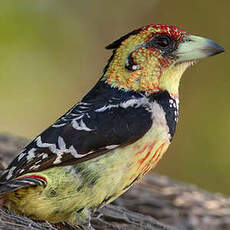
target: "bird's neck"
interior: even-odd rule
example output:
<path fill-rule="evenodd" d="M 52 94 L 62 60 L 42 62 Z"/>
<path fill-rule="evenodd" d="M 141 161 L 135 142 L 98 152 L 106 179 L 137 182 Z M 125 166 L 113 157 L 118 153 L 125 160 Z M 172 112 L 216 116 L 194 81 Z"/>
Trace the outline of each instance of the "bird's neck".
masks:
<path fill-rule="evenodd" d="M 84 97 L 82 101 L 88 103 L 97 104 L 101 104 L 101 108 L 104 105 L 115 105 L 119 106 L 124 107 L 124 103 L 127 106 L 132 106 L 136 105 L 140 106 L 147 105 L 146 109 L 147 108 L 151 107 L 153 103 L 157 103 L 163 110 L 165 114 L 165 118 L 167 122 L 169 128 L 169 132 L 172 139 L 175 132 L 176 125 L 178 116 L 179 102 L 178 98 L 172 97 L 167 90 L 154 93 L 138 92 L 133 91 L 129 90 L 129 91 L 117 88 L 118 87 L 113 87 L 109 84 L 104 81 L 100 80 L 90 92 Z"/>

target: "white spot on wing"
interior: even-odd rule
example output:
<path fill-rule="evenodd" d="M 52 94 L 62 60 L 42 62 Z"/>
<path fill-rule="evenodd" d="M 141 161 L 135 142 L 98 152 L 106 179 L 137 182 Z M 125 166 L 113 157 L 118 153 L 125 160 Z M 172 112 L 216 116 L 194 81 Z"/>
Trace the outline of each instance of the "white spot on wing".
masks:
<path fill-rule="evenodd" d="M 66 145 L 64 140 L 60 135 L 58 138 L 58 145 L 61 150 L 62 150 L 66 149 Z"/>
<path fill-rule="evenodd" d="M 103 112 L 107 110 L 108 109 L 110 109 L 110 106 L 105 106 L 107 105 L 104 106 L 100 108 L 95 110 L 95 112 Z"/>
<path fill-rule="evenodd" d="M 35 156 L 35 151 L 38 149 L 35 148 L 33 148 L 29 150 L 27 154 L 27 158 L 26 156 L 28 162 L 32 160 Z"/>
<path fill-rule="evenodd" d="M 73 128 L 75 128 L 77 130 L 92 131 L 93 129 L 88 128 L 85 123 L 84 123 L 82 119 L 79 121 L 75 119 L 73 121 L 72 119 L 72 123 L 71 121 Z"/>
<path fill-rule="evenodd" d="M 112 108 L 119 108 L 117 107 L 125 108 L 125 109 L 129 107 L 139 107 L 144 104 L 148 104 L 149 102 L 147 98 L 143 98 L 135 99 L 137 98 L 132 98 L 132 99 L 122 102 L 118 104 L 116 104 L 106 105 L 100 108 L 95 110 L 95 112 L 103 112 Z"/>
<path fill-rule="evenodd" d="M 61 159 L 64 153 L 65 152 L 60 152 L 56 154 L 58 155 L 57 156 L 54 162 L 52 163 L 54 164 L 58 164 L 62 162 Z"/>
<path fill-rule="evenodd" d="M 71 145 L 69 149 L 70 152 L 72 156 L 76 158 L 80 158 L 88 154 L 78 154 L 78 153 L 75 148 Z"/>
<path fill-rule="evenodd" d="M 30 170 L 36 169 L 40 167 L 40 164 L 36 165 L 34 165 L 30 167 Z"/>
<path fill-rule="evenodd" d="M 53 124 L 52 127 L 57 128 L 61 127 L 66 125 L 66 123 L 62 123 L 60 124 Z"/>
<path fill-rule="evenodd" d="M 120 145 L 111 145 L 104 147 L 109 150 L 116 148 L 116 147 Z"/>
<path fill-rule="evenodd" d="M 21 152 L 18 156 L 18 161 L 19 161 L 28 153 L 25 152 Z"/>
<path fill-rule="evenodd" d="M 69 153 L 75 158 L 79 158 L 83 157 L 88 154 L 79 154 L 76 149 L 75 149 L 73 145 L 72 145 L 68 148 L 67 149 L 66 144 L 63 138 L 64 137 L 59 136 L 58 139 L 58 144 L 59 148 L 54 144 L 46 143 L 42 143 L 41 137 L 40 136 L 36 139 L 37 143 L 37 146 L 40 147 L 47 147 L 55 154 L 57 154 L 57 157 L 53 163 L 56 164 L 61 163 L 61 160 L 63 156 L 63 154 L 68 153 Z M 42 159 L 44 159 L 48 157 L 48 154 L 42 154 Z"/>
<path fill-rule="evenodd" d="M 12 177 L 13 173 L 16 168 L 16 166 L 13 166 L 13 167 L 9 169 L 8 175 L 6 177 L 7 181 L 8 180 Z"/>
<path fill-rule="evenodd" d="M 42 156 L 42 159 L 44 159 L 48 157 L 48 154 L 44 153 Z"/>
<path fill-rule="evenodd" d="M 80 119 L 85 115 L 86 115 L 89 108 L 91 104 L 92 103 L 79 102 L 62 117 L 55 122 L 52 126 L 52 127 L 57 128 L 64 126 L 68 123 L 72 121 L 73 119 L 74 116 L 76 121 Z"/>
<path fill-rule="evenodd" d="M 139 102 L 140 104 L 140 98 L 139 100 L 137 99 L 131 99 L 125 102 L 121 103 L 121 107 L 124 108 L 133 107 L 133 106 L 138 104 Z"/>
<path fill-rule="evenodd" d="M 55 151 L 57 148 L 55 144 L 47 143 L 42 143 L 41 136 L 38 136 L 35 141 L 36 141 L 38 147 L 44 148 L 48 148 L 53 152 L 55 153 L 57 151 Z"/>

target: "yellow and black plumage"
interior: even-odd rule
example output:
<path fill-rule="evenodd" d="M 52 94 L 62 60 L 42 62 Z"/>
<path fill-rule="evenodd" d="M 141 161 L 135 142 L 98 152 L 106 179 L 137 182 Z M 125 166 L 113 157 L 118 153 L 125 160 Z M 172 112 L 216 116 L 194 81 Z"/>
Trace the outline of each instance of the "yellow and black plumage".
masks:
<path fill-rule="evenodd" d="M 145 174 L 157 164 L 168 147 L 175 132 L 178 115 L 178 89 L 180 79 L 183 73 L 195 60 L 217 54 L 224 51 L 222 47 L 207 39 L 191 35 L 176 27 L 165 25 L 149 25 L 134 31 L 124 36 L 107 47 L 109 49 L 113 49 L 113 54 L 105 68 L 103 75 L 96 85 L 83 99 L 23 149 L 5 171 L 0 180 L 0 192 L 4 205 L 12 211 L 37 219 L 43 219 L 53 222 L 65 221 L 73 225 L 83 223 L 89 219 L 91 213 L 115 199 L 129 188 L 134 182 Z"/>

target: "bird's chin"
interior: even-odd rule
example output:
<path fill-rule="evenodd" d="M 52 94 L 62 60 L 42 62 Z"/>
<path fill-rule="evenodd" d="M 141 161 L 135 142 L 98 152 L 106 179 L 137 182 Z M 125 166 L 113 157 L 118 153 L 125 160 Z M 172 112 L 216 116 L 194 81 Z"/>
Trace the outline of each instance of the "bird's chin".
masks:
<path fill-rule="evenodd" d="M 187 68 L 194 65 L 196 62 L 197 64 L 197 60 L 188 60 L 190 61 L 185 61 L 176 63 L 176 67 L 177 66 L 179 65 L 185 67 L 183 68 Z"/>

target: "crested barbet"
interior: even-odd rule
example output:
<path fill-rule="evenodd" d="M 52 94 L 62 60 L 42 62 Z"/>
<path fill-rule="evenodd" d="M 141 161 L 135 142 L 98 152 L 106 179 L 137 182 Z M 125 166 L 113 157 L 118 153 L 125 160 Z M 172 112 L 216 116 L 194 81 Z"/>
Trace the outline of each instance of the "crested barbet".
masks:
<path fill-rule="evenodd" d="M 157 24 L 153 24 L 131 31 L 105 48 L 112 49 L 113 53 L 107 64 L 101 77 L 94 87 L 76 105 L 38 136 L 21 151 L 0 177 L 0 188 L 1 204 L 12 212 L 27 216 L 33 219 L 46 220 L 55 223 L 64 221 L 72 225 L 79 225 L 89 221 L 92 213 L 114 200 L 131 187 L 134 182 L 141 178 L 149 171 L 156 166 L 169 146 L 174 135 L 178 118 L 178 90 L 181 77 L 185 70 L 197 60 L 223 52 L 223 48 L 209 39 L 192 35 L 174 26 Z"/>

